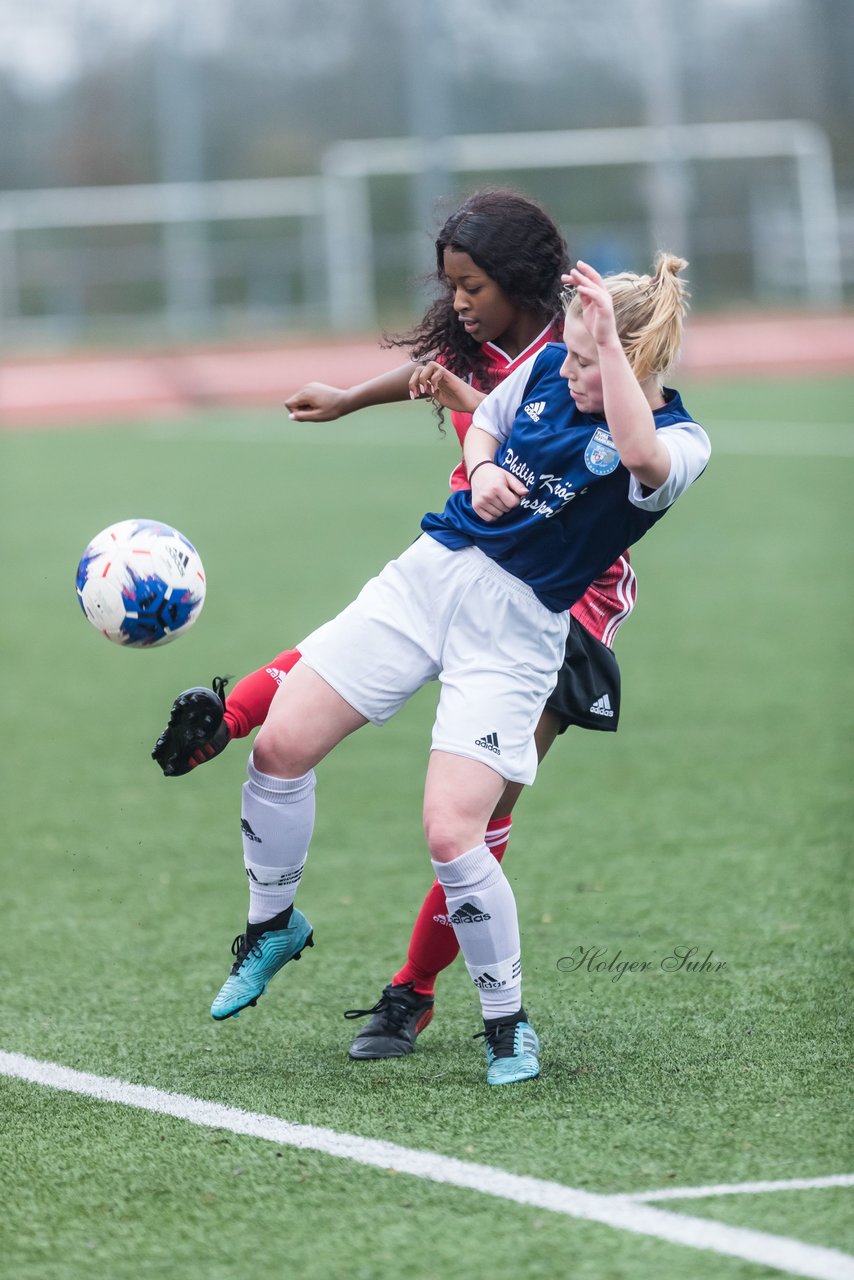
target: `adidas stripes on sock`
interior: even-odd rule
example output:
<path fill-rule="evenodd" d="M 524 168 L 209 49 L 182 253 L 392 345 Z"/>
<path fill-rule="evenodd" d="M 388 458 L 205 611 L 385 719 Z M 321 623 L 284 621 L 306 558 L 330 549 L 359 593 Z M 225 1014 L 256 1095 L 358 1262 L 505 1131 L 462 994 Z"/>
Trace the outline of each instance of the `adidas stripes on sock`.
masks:
<path fill-rule="evenodd" d="M 444 889 L 450 918 L 469 973 L 478 989 L 484 1019 L 517 1013 L 521 1005 L 521 962 L 518 920 L 514 895 L 501 867 L 484 843 L 446 863 L 432 862 L 435 872 Z"/>
<path fill-rule="evenodd" d="M 272 700 L 282 680 L 300 658 L 299 650 L 288 650 L 276 656 L 270 664 L 243 677 L 227 695 L 224 718 L 232 738 L 244 737 L 264 723 Z"/>
<path fill-rule="evenodd" d="M 292 905 L 306 860 L 314 825 L 315 803 L 314 795 L 315 777 L 313 770 L 298 779 L 287 780 L 269 776 L 256 769 L 250 756 L 248 767 L 248 780 L 243 787 L 241 823 L 244 853 L 244 863 L 249 881 L 250 898 L 248 922 L 252 924 L 266 921 Z"/>
<path fill-rule="evenodd" d="M 425 897 L 412 930 L 405 965 L 390 979 L 395 986 L 411 982 L 419 994 L 430 995 L 434 993 L 436 977 L 456 959 L 460 949 L 453 926 L 450 921 L 444 890 L 436 879 Z M 513 818 L 509 815 L 489 821 L 484 840 L 493 857 L 500 863 L 507 849 Z"/>

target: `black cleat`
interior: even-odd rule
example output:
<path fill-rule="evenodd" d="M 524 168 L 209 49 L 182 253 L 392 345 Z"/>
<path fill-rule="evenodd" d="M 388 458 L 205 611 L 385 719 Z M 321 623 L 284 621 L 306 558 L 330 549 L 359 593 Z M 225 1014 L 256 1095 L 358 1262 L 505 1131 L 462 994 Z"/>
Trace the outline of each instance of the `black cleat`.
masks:
<path fill-rule="evenodd" d="M 230 741 L 231 733 L 224 719 L 225 703 L 224 690 L 229 678 L 215 677 L 212 689 L 196 687 L 183 691 L 173 703 L 168 724 L 159 737 L 151 753 L 166 777 L 182 776 L 201 764 L 221 753 Z"/>
<path fill-rule="evenodd" d="M 386 986 L 379 1001 L 370 1009 L 346 1011 L 344 1015 L 347 1019 L 373 1015 L 367 1026 L 354 1038 L 349 1051 L 350 1058 L 358 1060 L 390 1058 L 409 1055 L 414 1050 L 416 1037 L 433 1019 L 434 998 L 415 992 L 413 983 Z"/>

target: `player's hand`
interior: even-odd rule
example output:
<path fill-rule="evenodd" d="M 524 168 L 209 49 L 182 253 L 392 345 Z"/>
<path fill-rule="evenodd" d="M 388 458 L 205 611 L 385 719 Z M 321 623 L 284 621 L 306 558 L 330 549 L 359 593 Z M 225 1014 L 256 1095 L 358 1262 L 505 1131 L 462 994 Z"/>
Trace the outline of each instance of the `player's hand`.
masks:
<path fill-rule="evenodd" d="M 602 276 L 591 266 L 579 260 L 569 273 L 560 277 L 563 283 L 575 289 L 580 300 L 584 323 L 596 343 L 600 347 L 619 342 L 611 294 L 606 287 Z"/>
<path fill-rule="evenodd" d="M 483 393 L 476 390 L 469 384 L 436 361 L 430 361 L 416 369 L 410 378 L 409 391 L 411 399 L 429 398 L 442 407 L 452 410 L 471 414 L 484 397 Z"/>
<path fill-rule="evenodd" d="M 477 515 L 486 522 L 492 522 L 516 507 L 528 492 L 527 485 L 494 462 L 477 466 L 471 479 L 472 505 Z"/>
<path fill-rule="evenodd" d="M 291 419 L 296 421 L 319 422 L 336 420 L 347 412 L 346 399 L 347 394 L 344 390 L 321 383 L 313 382 L 304 386 L 285 401 L 285 406 Z"/>

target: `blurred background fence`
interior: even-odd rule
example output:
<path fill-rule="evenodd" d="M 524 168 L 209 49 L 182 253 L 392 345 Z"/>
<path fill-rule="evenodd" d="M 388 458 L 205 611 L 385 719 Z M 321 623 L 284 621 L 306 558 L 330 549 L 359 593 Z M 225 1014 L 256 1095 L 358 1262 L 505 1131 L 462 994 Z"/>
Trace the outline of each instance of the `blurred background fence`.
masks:
<path fill-rule="evenodd" d="M 699 309 L 804 306 L 836 310 L 854 295 L 854 7 L 846 0 L 613 0 L 599 7 L 576 0 L 542 0 L 536 5 L 493 0 L 359 0 L 318 0 L 310 7 L 292 0 L 145 0 L 131 12 L 120 0 L 34 0 L 26 7 L 0 0 L 0 331 L 8 347 L 374 329 L 408 323 L 424 302 L 418 276 L 430 269 L 432 237 L 443 216 L 464 193 L 480 185 L 516 184 L 542 200 L 562 225 L 572 253 L 607 269 L 644 266 L 659 245 L 689 257 L 693 292 Z"/>

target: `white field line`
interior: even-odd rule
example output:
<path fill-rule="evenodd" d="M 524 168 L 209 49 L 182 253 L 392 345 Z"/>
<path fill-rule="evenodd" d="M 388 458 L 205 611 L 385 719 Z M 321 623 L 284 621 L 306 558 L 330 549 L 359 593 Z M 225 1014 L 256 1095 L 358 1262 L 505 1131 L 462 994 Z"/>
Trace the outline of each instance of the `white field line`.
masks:
<path fill-rule="evenodd" d="M 773 1192 L 795 1191 L 841 1187 L 854 1187 L 854 1174 L 840 1174 L 820 1177 L 774 1181 L 761 1181 L 679 1188 L 669 1188 L 636 1193 L 632 1192 L 616 1197 L 634 1202 L 649 1202 L 667 1200 L 698 1199 L 729 1195 L 750 1195 Z"/>
<path fill-rule="evenodd" d="M 733 420 L 711 420 L 703 423 L 711 437 L 713 454 L 757 456 L 768 457 L 844 458 L 854 456 L 854 426 L 849 423 L 817 423 L 737 421 Z"/>
<path fill-rule="evenodd" d="M 209 440 L 254 444 L 308 445 L 313 449 L 327 445 L 339 450 L 354 447 L 388 446 L 437 450 L 443 443 L 430 423 L 428 433 L 410 430 L 390 434 L 388 428 L 374 423 L 356 424 L 349 438 L 343 439 L 340 430 L 324 431 L 324 424 L 316 424 L 308 434 L 304 424 L 294 425 L 277 420 L 262 421 L 248 417 L 244 423 L 231 420 L 219 422 L 213 420 L 194 426 L 175 419 L 167 422 L 156 420 L 134 425 L 151 437 L 200 443 Z M 806 425 L 798 422 L 770 422 L 715 420 L 703 422 L 712 440 L 713 454 L 771 457 L 854 457 L 854 424 L 840 422 Z"/>
<path fill-rule="evenodd" d="M 454 1186 L 665 1241 L 741 1259 L 814 1280 L 854 1280 L 854 1257 L 833 1249 L 801 1243 L 796 1240 L 648 1207 L 625 1198 L 585 1192 L 554 1182 L 511 1174 L 500 1169 L 314 1126 L 305 1125 L 115 1079 L 82 1072 L 15 1053 L 0 1051 L 0 1075 L 184 1120 L 198 1126 L 221 1129 L 299 1149 L 316 1151 L 364 1165 L 416 1176 L 435 1183 Z"/>

